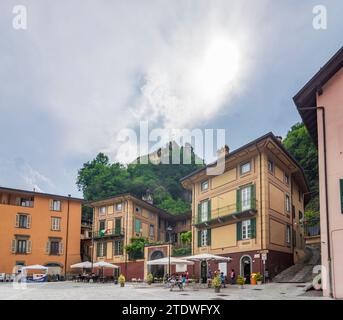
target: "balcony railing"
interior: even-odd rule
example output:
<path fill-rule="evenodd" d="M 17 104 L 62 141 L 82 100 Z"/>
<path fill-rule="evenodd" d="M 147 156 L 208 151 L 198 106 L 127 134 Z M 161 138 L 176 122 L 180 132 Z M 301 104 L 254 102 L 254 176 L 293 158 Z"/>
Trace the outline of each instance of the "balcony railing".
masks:
<path fill-rule="evenodd" d="M 94 240 L 96 238 L 115 237 L 119 237 L 124 236 L 124 229 L 122 228 L 113 228 L 115 229 L 99 230 L 93 231 L 93 236 Z"/>
<path fill-rule="evenodd" d="M 304 232 L 304 236 L 307 237 L 312 237 L 319 236 L 320 234 L 320 219 L 318 218 L 311 218 L 313 219 L 304 220 L 303 222 Z"/>
<path fill-rule="evenodd" d="M 236 220 L 244 218 L 248 218 L 256 214 L 257 210 L 257 200 L 253 199 L 246 202 L 241 202 L 240 205 L 233 204 L 216 209 L 212 209 L 210 214 L 207 215 L 207 217 L 200 214 L 193 216 L 193 225 L 197 227 L 201 227 L 214 225 L 233 220 Z"/>

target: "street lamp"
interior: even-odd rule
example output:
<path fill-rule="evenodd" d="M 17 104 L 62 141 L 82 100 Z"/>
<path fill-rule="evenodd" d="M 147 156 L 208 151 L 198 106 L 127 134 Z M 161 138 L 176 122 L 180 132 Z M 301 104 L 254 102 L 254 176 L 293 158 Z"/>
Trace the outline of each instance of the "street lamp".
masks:
<path fill-rule="evenodd" d="M 171 258 L 171 234 L 172 230 L 173 230 L 171 226 L 169 226 L 168 225 L 167 230 L 169 237 L 169 242 L 168 263 L 168 272 L 170 278 L 171 272 L 171 266 L 170 262 Z"/>

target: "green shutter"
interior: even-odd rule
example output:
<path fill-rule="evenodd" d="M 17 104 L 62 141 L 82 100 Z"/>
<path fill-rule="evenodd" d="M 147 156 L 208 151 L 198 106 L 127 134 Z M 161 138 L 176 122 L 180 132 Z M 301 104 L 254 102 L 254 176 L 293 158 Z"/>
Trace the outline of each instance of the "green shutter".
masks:
<path fill-rule="evenodd" d="M 253 184 L 251 186 L 251 206 L 250 204 L 251 209 L 256 209 L 256 186 L 257 185 Z"/>
<path fill-rule="evenodd" d="M 103 256 L 106 257 L 107 255 L 107 242 L 104 242 L 103 252 Z"/>
<path fill-rule="evenodd" d="M 240 221 L 239 223 L 238 221 L 236 225 L 237 229 L 237 233 L 236 231 L 237 237 L 237 241 L 243 240 L 242 239 L 242 222 Z"/>
<path fill-rule="evenodd" d="M 343 215 L 343 179 L 340 179 L 340 192 L 341 208 L 341 212 Z"/>
<path fill-rule="evenodd" d="M 136 233 L 140 233 L 141 225 L 141 221 L 138 219 L 136 219 L 135 222 L 135 231 Z"/>
<path fill-rule="evenodd" d="M 256 218 L 254 218 L 250 220 L 251 226 L 251 238 L 256 238 Z"/>
<path fill-rule="evenodd" d="M 207 245 L 210 246 L 211 244 L 211 229 L 207 229 Z"/>
<path fill-rule="evenodd" d="M 238 189 L 236 192 L 236 210 L 237 212 L 241 212 L 241 189 Z"/>
<path fill-rule="evenodd" d="M 201 247 L 201 230 L 199 230 L 198 233 L 198 247 Z"/>
<path fill-rule="evenodd" d="M 198 223 L 202 222 L 201 221 L 201 203 L 199 203 L 198 206 Z"/>
<path fill-rule="evenodd" d="M 208 219 L 206 220 L 211 220 L 211 200 L 208 200 Z"/>
<path fill-rule="evenodd" d="M 100 255 L 100 242 L 98 242 L 97 245 L 97 257 L 101 256 Z"/>
<path fill-rule="evenodd" d="M 115 233 L 116 235 L 120 235 L 121 229 L 121 218 L 116 218 L 115 221 Z"/>

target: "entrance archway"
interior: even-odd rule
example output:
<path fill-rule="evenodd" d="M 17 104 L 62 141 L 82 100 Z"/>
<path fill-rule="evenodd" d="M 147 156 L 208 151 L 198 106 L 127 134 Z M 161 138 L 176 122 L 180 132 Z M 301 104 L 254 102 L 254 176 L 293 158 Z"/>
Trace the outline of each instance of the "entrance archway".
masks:
<path fill-rule="evenodd" d="M 244 255 L 246 256 L 242 256 L 240 260 L 240 275 L 246 278 L 246 283 L 250 283 L 250 276 L 252 272 L 252 258 L 248 255 Z"/>
<path fill-rule="evenodd" d="M 159 278 L 163 278 L 164 274 L 164 266 L 162 265 L 151 265 L 150 267 L 150 271 L 154 277 Z M 153 252 L 150 257 L 150 260 L 154 260 L 164 258 L 164 254 L 162 251 L 158 250 L 157 250 Z"/>

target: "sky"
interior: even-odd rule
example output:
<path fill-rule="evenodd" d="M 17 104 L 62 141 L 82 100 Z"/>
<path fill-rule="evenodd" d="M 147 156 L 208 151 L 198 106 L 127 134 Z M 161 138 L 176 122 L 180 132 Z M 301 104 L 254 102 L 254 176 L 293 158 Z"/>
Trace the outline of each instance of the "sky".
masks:
<path fill-rule="evenodd" d="M 80 196 L 75 183 L 78 169 L 86 162 L 92 160 L 100 151 L 108 154 L 111 160 L 124 162 L 133 157 L 134 143 L 123 144 L 119 141 L 128 129 L 139 133 L 140 121 L 148 121 L 150 129 L 225 129 L 226 142 L 232 150 L 270 131 L 285 138 L 290 127 L 301 120 L 291 99 L 325 62 L 342 46 L 343 4 L 341 0 L 324 1 L 300 0 L 241 0 L 237 1 L 223 0 L 130 0 L 126 1 L 86 0 L 1 0 L 0 8 L 0 186 L 26 189 L 66 195 Z M 327 13 L 327 28 L 318 30 L 313 27 L 313 8 L 319 4 L 325 6 Z M 27 9 L 26 29 L 15 29 L 13 8 L 20 3 Z M 129 153 L 122 152 L 129 145 Z M 211 156 L 205 156 L 207 161 L 212 161 Z"/>

